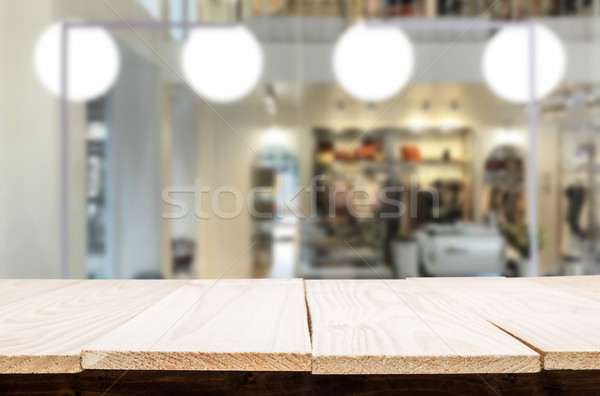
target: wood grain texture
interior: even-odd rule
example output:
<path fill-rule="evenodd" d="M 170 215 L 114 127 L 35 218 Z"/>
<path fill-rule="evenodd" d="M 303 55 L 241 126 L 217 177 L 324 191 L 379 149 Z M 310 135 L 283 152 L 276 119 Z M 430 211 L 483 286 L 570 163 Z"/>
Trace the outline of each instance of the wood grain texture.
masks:
<path fill-rule="evenodd" d="M 544 286 L 550 287 L 554 290 L 575 295 L 581 298 L 588 298 L 596 302 L 600 302 L 600 275 L 596 275 L 592 276 L 570 276 L 524 278 L 523 282 L 534 282 Z"/>
<path fill-rule="evenodd" d="M 124 323 L 162 297 L 176 289 L 182 283 L 171 281 L 115 281 L 93 280 L 82 281 L 72 280 L 51 281 L 43 280 L 1 280 L 0 285 L 0 294 L 8 298 L 0 300 L 0 373 L 67 373 L 81 371 L 80 353 L 83 346 Z"/>
<path fill-rule="evenodd" d="M 40 294 L 47 291 L 59 289 L 63 287 L 83 282 L 83 280 L 46 279 L 4 279 L 0 281 L 0 304 L 4 306 L 31 296 Z"/>
<path fill-rule="evenodd" d="M 306 281 L 305 285 L 311 323 L 313 347 L 313 359 L 312 372 L 316 374 L 401 374 L 500 373 L 535 372 L 540 370 L 539 355 L 512 337 L 478 316 L 465 311 L 463 307 L 434 293 L 426 293 L 418 284 L 400 280 L 390 281 L 328 281 Z"/>
<path fill-rule="evenodd" d="M 199 280 L 182 287 L 128 322 L 85 348 L 82 354 L 82 366 L 86 369 L 182 370 L 310 371 L 310 341 L 302 279 L 285 280 Z"/>
<path fill-rule="evenodd" d="M 0 373 L 70 373 L 85 369 L 140 370 L 311 371 L 311 349 L 303 281 L 291 280 L 113 281 L 48 280 L 0 280 Z M 309 304 L 313 335 L 312 370 L 315 374 L 488 373 L 513 373 L 538 371 L 541 365 L 547 370 L 600 370 L 600 276 L 588 277 L 514 278 L 432 278 L 401 281 L 306 281 L 306 298 Z"/>
<path fill-rule="evenodd" d="M 541 354 L 543 368 L 547 370 L 600 370 L 600 300 L 595 296 L 600 287 L 600 277 L 549 277 L 547 278 L 499 278 L 482 280 L 478 278 L 434 279 L 419 279 L 409 280 L 453 300 L 479 315 L 534 349 Z"/>

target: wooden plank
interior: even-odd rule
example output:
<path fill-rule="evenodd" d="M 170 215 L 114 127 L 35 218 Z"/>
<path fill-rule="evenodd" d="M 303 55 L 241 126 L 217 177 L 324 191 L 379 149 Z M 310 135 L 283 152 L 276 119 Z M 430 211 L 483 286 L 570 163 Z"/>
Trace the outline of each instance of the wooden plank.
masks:
<path fill-rule="evenodd" d="M 312 331 L 313 351 L 312 372 L 316 374 L 400 374 L 499 373 L 535 372 L 540 370 L 539 355 L 515 339 L 478 316 L 465 311 L 463 307 L 414 283 L 402 280 L 384 281 L 306 281 L 306 292 Z"/>
<path fill-rule="evenodd" d="M 524 282 L 535 282 L 548 287 L 578 296 L 591 299 L 595 301 L 600 301 L 600 275 L 595 275 L 591 276 L 574 276 L 546 277 L 524 278 Z"/>
<path fill-rule="evenodd" d="M 10 298 L 0 301 L 0 373 L 68 373 L 81 371 L 80 354 L 82 346 L 124 323 L 156 301 L 176 289 L 182 283 L 171 281 L 121 281 L 93 280 L 81 281 L 69 280 L 59 281 L 21 280 L 16 282 L 11 280 L 1 280 L 0 290 L 4 290 L 5 286 Z M 21 298 L 16 300 L 18 294 Z"/>
<path fill-rule="evenodd" d="M 199 280 L 181 288 L 120 327 L 85 348 L 82 354 L 82 366 L 86 369 L 182 370 L 216 370 L 281 371 L 310 371 L 310 341 L 302 279 L 268 280 Z"/>
<path fill-rule="evenodd" d="M 418 279 L 408 281 L 428 287 L 430 291 L 446 295 L 505 331 L 540 353 L 543 368 L 547 370 L 600 370 L 600 300 L 594 298 L 596 290 L 600 289 L 600 277 L 576 277 L 572 278 L 550 277 L 545 279 L 535 278 L 513 278 L 482 281 L 478 278 L 448 279 Z"/>
<path fill-rule="evenodd" d="M 510 296 L 518 293 L 530 296 L 531 301 L 528 305 L 521 304 L 518 311 L 508 312 L 503 315 L 499 314 L 507 310 L 497 311 L 489 315 L 490 321 L 534 348 L 542 355 L 544 370 L 583 370 L 600 369 L 600 301 L 590 298 L 589 288 L 573 287 L 568 280 L 557 278 L 549 278 L 541 282 L 538 278 L 508 279 Z M 596 288 L 600 288 L 600 278 L 590 279 Z"/>
<path fill-rule="evenodd" d="M 3 306 L 32 296 L 32 291 L 34 291 L 36 295 L 46 291 L 58 289 L 67 286 L 75 284 L 84 281 L 80 280 L 49 279 L 4 279 L 0 281 L 0 302 Z"/>

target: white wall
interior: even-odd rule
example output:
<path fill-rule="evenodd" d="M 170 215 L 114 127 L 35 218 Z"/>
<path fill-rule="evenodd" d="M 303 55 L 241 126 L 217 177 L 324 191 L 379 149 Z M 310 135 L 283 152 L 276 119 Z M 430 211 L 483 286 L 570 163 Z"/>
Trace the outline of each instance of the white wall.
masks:
<path fill-rule="evenodd" d="M 114 276 L 120 278 L 133 278 L 145 272 L 159 273 L 161 269 L 161 248 L 162 244 L 161 221 L 161 202 L 162 180 L 160 154 L 161 104 L 162 94 L 158 68 L 127 48 L 121 46 L 122 66 L 121 73 L 109 96 L 110 118 L 108 124 L 109 135 L 108 154 L 109 172 L 108 183 L 109 203 L 108 208 L 110 216 L 108 234 L 110 260 L 115 266 Z"/>
<path fill-rule="evenodd" d="M 172 115 L 170 124 L 172 148 L 171 181 L 171 186 L 194 186 L 198 168 L 198 156 L 199 146 L 198 139 L 199 121 L 197 112 L 199 99 L 197 95 L 184 85 L 176 85 L 170 96 L 170 102 Z M 198 222 L 195 216 L 188 215 L 180 219 L 170 220 L 173 238 L 184 238 L 196 240 L 197 236 Z M 172 193 L 171 197 L 185 202 L 190 208 L 194 208 L 194 195 L 189 193 Z"/>
<path fill-rule="evenodd" d="M 229 122 L 229 126 L 205 105 L 200 104 L 200 164 L 199 175 L 203 184 L 210 187 L 213 192 L 218 187 L 230 185 L 240 189 L 243 194 L 250 190 L 250 169 L 256 154 L 235 134 L 230 125 L 253 147 L 258 147 L 260 131 L 255 129 L 263 123 L 254 118 L 250 108 L 235 104 L 227 110 L 221 108 L 217 111 Z M 197 274 L 202 277 L 217 278 L 222 276 L 231 277 L 250 277 L 252 252 L 243 253 L 251 246 L 251 218 L 244 210 L 241 215 L 233 219 L 222 219 L 211 214 L 209 219 L 198 221 L 199 244 L 196 264 Z M 235 209 L 232 198 L 224 195 L 220 202 L 220 210 L 229 213 Z M 212 205 L 208 194 L 203 194 L 201 200 L 203 208 L 209 209 Z"/>
<path fill-rule="evenodd" d="M 39 34 L 54 21 L 67 17 L 90 19 L 115 20 L 119 18 L 100 0 L 81 1 L 77 0 L 20 0 L 0 2 L 0 178 L 4 186 L 0 191 L 0 277 L 53 278 L 62 276 L 60 226 L 60 162 L 61 156 L 59 128 L 59 101 L 48 93 L 39 83 L 33 71 L 32 52 Z M 81 105 L 69 105 L 71 137 L 69 144 L 69 264 L 66 274 L 71 277 L 85 277 L 85 203 L 84 131 L 84 111 Z M 128 20 L 150 19 L 145 10 L 132 0 L 122 0 L 113 4 L 120 14 Z M 154 55 L 140 39 L 130 31 L 114 34 L 149 59 Z M 146 40 L 154 44 L 160 32 L 145 36 Z"/>
<path fill-rule="evenodd" d="M 58 135 L 59 115 L 57 101 L 47 93 L 35 78 L 32 63 L 32 50 L 38 34 L 53 17 L 52 3 L 33 0 L 0 2 L 0 112 L 0 145 L 3 152 L 0 156 L 0 179 L 3 185 L 0 212 L 2 232 L 0 236 L 0 277 L 55 278 L 61 276 L 60 259 L 59 204 L 59 142 Z"/>

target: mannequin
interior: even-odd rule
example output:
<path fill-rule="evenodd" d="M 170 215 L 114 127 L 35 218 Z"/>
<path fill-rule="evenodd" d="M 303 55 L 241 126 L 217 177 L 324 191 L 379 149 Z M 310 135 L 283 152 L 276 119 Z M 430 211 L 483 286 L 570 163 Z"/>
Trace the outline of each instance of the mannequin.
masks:
<path fill-rule="evenodd" d="M 578 237 L 582 237 L 582 231 L 579 222 L 580 217 L 585 201 L 586 188 L 582 180 L 579 180 L 572 184 L 565 190 L 565 194 L 568 200 L 568 207 L 566 220 L 569 226 L 569 228 L 572 234 Z"/>

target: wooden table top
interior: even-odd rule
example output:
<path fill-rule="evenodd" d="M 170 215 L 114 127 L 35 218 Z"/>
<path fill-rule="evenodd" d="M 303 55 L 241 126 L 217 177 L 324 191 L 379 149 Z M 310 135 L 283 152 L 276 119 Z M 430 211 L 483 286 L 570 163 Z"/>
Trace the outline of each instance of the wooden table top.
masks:
<path fill-rule="evenodd" d="M 419 278 L 404 280 L 311 280 L 291 279 L 249 280 L 0 280 L 0 374 L 29 373 L 73 373 L 88 369 L 129 370 L 262 371 L 310 372 L 317 374 L 438 374 L 533 373 L 543 370 L 600 370 L 600 276 L 580 277 L 514 278 Z"/>

